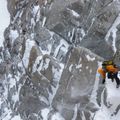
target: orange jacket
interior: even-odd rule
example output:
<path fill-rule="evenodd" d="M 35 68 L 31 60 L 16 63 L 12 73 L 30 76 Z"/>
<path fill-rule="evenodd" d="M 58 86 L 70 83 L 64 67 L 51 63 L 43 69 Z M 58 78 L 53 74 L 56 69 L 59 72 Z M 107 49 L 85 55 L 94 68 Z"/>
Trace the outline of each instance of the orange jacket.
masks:
<path fill-rule="evenodd" d="M 106 67 L 106 71 L 109 72 L 115 73 L 118 72 L 118 68 L 117 68 L 112 65 L 107 65 Z M 104 80 L 106 77 L 106 72 L 101 68 L 103 67 L 99 67 L 98 69 L 98 73 L 100 73 Z"/>

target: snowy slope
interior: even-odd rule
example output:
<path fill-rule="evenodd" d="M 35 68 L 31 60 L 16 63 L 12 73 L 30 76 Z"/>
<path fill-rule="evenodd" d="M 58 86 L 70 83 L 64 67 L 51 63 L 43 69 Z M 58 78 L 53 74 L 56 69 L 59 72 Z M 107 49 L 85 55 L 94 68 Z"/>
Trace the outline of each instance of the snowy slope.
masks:
<path fill-rule="evenodd" d="M 105 86 L 102 87 L 104 87 L 103 91 L 101 95 L 101 106 L 100 104 L 99 109 L 94 115 L 94 119 L 92 120 L 104 120 L 102 119 L 107 120 L 119 120 L 120 116 L 120 110 L 119 112 L 120 106 L 119 108 L 120 104 L 120 88 L 116 88 L 116 84 L 115 80 L 113 83 L 110 79 L 106 79 L 106 81 Z M 104 104 L 104 98 L 105 100 L 104 96 L 104 92 L 106 91 L 107 93 L 107 97 L 106 99 L 107 105 Z M 98 75 L 96 80 L 98 81 L 99 79 Z M 94 101 L 96 105 L 96 103 L 98 102 Z"/>

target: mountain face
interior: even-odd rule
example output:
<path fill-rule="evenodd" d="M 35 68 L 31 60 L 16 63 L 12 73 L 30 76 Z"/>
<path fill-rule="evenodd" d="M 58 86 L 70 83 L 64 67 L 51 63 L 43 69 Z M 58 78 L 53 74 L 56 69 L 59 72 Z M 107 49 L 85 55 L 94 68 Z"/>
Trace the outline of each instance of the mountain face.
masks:
<path fill-rule="evenodd" d="M 98 67 L 104 59 L 112 59 L 117 50 L 117 53 L 114 60 L 119 64 L 119 47 L 120 42 L 119 38 L 120 34 L 120 4 L 119 0 L 7 0 L 7 7 L 10 14 L 10 22 L 4 33 L 4 40 L 3 45 L 0 49 L 0 98 L 0 115 L 1 120 L 103 120 L 101 119 L 110 120 L 116 120 L 120 119 L 120 115 L 119 111 L 120 107 L 119 97 L 119 89 L 115 89 L 115 81 L 112 85 L 111 80 L 107 80 L 106 86 L 101 85 L 100 78 L 97 72 Z M 115 92 L 117 96 L 114 96 Z"/>

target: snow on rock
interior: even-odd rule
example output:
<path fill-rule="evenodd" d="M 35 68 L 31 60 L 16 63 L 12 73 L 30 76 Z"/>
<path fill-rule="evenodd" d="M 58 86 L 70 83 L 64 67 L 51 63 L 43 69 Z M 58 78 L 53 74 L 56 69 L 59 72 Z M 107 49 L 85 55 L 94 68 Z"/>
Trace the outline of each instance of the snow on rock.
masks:
<path fill-rule="evenodd" d="M 116 28 L 120 23 L 120 13 L 114 22 L 112 26 L 107 33 L 105 37 L 107 43 L 109 41 L 109 37 L 112 32 L 113 41 L 112 42 L 112 46 L 115 53 L 117 49 L 116 48 L 116 36 L 117 28 Z"/>
<path fill-rule="evenodd" d="M 110 118 L 110 114 L 107 108 L 106 107 L 102 107 L 96 114 L 93 120 L 112 120 Z"/>
<path fill-rule="evenodd" d="M 5 113 L 3 117 L 2 115 L 1 118 L 3 120 L 9 120 L 13 117 L 11 115 L 11 111 L 7 109 L 5 109 L 4 112 Z"/>
<path fill-rule="evenodd" d="M 76 69 L 78 69 L 82 68 L 82 64 L 78 65 L 77 64 Z"/>
<path fill-rule="evenodd" d="M 4 118 L 1 119 L 4 120 L 22 120 L 20 116 L 18 115 L 17 115 L 13 117 L 12 116 L 11 114 L 7 114 Z M 9 110 L 8 112 L 10 113 Z"/>
<path fill-rule="evenodd" d="M 34 5 L 32 12 L 33 12 L 33 16 L 36 20 L 36 22 L 38 22 L 40 18 L 40 7 L 41 6 L 37 5 L 35 7 Z"/>
<path fill-rule="evenodd" d="M 45 61 L 44 69 L 47 69 L 49 65 L 50 59 L 46 58 Z"/>
<path fill-rule="evenodd" d="M 50 111 L 50 109 L 48 108 L 43 109 L 41 110 L 41 114 L 43 118 L 43 120 L 48 120 L 48 115 Z"/>
<path fill-rule="evenodd" d="M 42 26 L 43 28 L 45 24 L 47 19 L 46 17 L 43 18 Z"/>
<path fill-rule="evenodd" d="M 49 114 L 51 110 L 51 108 L 44 108 L 46 109 L 42 109 L 41 112 L 42 120 L 48 120 L 49 118 Z M 56 112 L 52 115 L 50 120 L 66 120 L 59 114 L 61 113 Z"/>
<path fill-rule="evenodd" d="M 36 60 L 34 65 L 33 66 L 33 71 L 34 73 L 37 69 L 38 72 L 42 70 L 44 71 L 45 70 L 49 67 L 50 59 L 49 58 L 45 58 L 45 59 L 44 61 L 44 56 L 38 56 Z"/>
<path fill-rule="evenodd" d="M 47 100 L 44 96 L 43 96 L 39 96 L 39 100 L 47 104 L 48 106 L 49 104 L 48 98 Z"/>
<path fill-rule="evenodd" d="M 82 34 L 81 39 L 82 41 L 82 39 L 86 34 L 84 30 L 84 29 L 81 28 L 80 31 L 81 35 Z"/>
<path fill-rule="evenodd" d="M 57 82 L 57 84 L 56 88 L 54 87 L 52 87 L 52 91 L 55 91 L 51 94 L 49 94 L 49 98 L 50 104 L 52 103 L 53 99 L 56 94 L 59 87 L 59 81 L 61 77 L 64 67 L 65 66 L 61 63 L 58 65 L 60 65 L 60 69 L 58 70 L 57 68 L 53 67 L 52 66 L 53 77 L 53 81 Z"/>
<path fill-rule="evenodd" d="M 31 18 L 31 26 L 33 26 L 34 28 L 35 24 L 34 18 Z"/>
<path fill-rule="evenodd" d="M 21 84 L 17 85 L 19 84 L 17 83 L 19 80 L 19 75 L 17 78 L 17 75 L 14 79 L 13 77 L 10 73 L 7 78 L 3 81 L 4 90 L 2 94 L 1 95 L 0 103 L 0 107 L 4 108 L 1 110 L 1 115 L 0 119 L 3 120 L 22 120 L 20 116 L 18 115 L 13 115 L 13 111 L 12 109 L 16 110 L 16 103 L 19 102 L 19 95 L 21 87 Z M 9 103 L 8 100 L 8 96 L 9 98 Z"/>
<path fill-rule="evenodd" d="M 90 55 L 86 55 L 86 57 L 88 60 L 89 61 L 94 61 L 95 59 L 95 57 L 91 57 Z"/>
<path fill-rule="evenodd" d="M 60 70 L 56 69 L 58 68 L 52 67 L 52 70 L 54 75 L 53 79 L 56 80 L 60 79 L 62 72 L 64 68 L 64 64 L 60 63 L 59 66 L 60 64 Z"/>
<path fill-rule="evenodd" d="M 72 15 L 76 17 L 80 17 L 80 15 L 75 11 L 68 8 L 67 7 L 67 11 L 68 9 L 71 14 Z"/>
<path fill-rule="evenodd" d="M 58 53 L 60 49 L 64 52 L 65 55 L 68 50 L 69 45 L 68 44 L 65 40 L 61 39 L 60 42 L 59 47 L 58 45 L 54 53 L 54 57 L 57 57 Z"/>
<path fill-rule="evenodd" d="M 35 72 L 37 68 L 37 70 L 38 72 L 37 65 L 39 65 L 41 60 L 42 60 L 43 57 L 42 56 L 38 56 L 36 59 L 36 60 L 33 66 L 33 72 Z M 39 69 L 41 70 L 43 68 L 40 67 Z"/>
<path fill-rule="evenodd" d="M 76 120 L 78 111 L 78 109 L 80 105 L 81 104 L 76 104 L 74 108 L 74 114 L 72 120 Z"/>
<path fill-rule="evenodd" d="M 22 120 L 20 116 L 15 116 L 10 120 Z"/>
<path fill-rule="evenodd" d="M 25 66 L 25 68 L 27 68 L 29 63 L 30 52 L 32 48 L 35 44 L 36 43 L 32 40 L 29 39 L 27 40 L 26 41 L 25 49 L 26 47 L 23 58 L 23 62 Z"/>
<path fill-rule="evenodd" d="M 71 73 L 73 65 L 72 63 L 69 67 L 69 70 Z"/>
<path fill-rule="evenodd" d="M 93 66 L 98 66 L 92 63 L 97 62 L 95 56 L 90 54 L 86 54 L 80 50 L 69 51 L 69 45 L 63 38 L 65 38 L 56 34 L 57 37 L 53 36 L 54 33 L 49 31 L 51 36 L 51 37 L 48 36 L 46 40 L 40 40 L 38 45 L 43 54 L 38 56 L 37 57 L 33 66 L 32 72 L 46 72 L 46 74 L 40 73 L 44 76 L 48 73 L 45 71 L 50 70 L 50 75 L 51 79 L 50 84 L 50 88 L 46 90 L 48 93 L 47 98 L 43 96 L 39 96 L 39 100 L 44 103 L 45 103 L 51 107 L 54 101 L 55 95 L 62 90 L 66 92 L 58 96 L 58 100 L 62 98 L 61 102 L 65 102 L 67 103 L 67 99 L 71 98 L 70 101 L 75 104 L 73 105 L 70 114 L 73 113 L 72 120 L 76 120 L 79 115 L 78 114 L 79 112 L 83 113 L 81 115 L 82 120 L 86 119 L 85 111 L 80 112 L 82 100 L 80 102 L 78 98 L 82 99 L 83 96 L 88 95 L 88 91 L 92 89 L 92 87 L 94 80 L 95 71 Z M 17 75 L 13 77 L 9 72 L 6 77 L 6 81 L 3 82 L 4 88 L 4 92 L 0 98 L 0 107 L 4 107 L 2 110 L 2 116 L 0 119 L 5 120 L 21 120 L 21 117 L 18 115 L 14 115 L 17 113 L 19 114 L 19 110 L 17 111 L 16 103 L 20 104 L 19 101 L 22 102 L 19 100 L 21 85 L 19 80 L 21 76 Z M 26 18 L 25 14 L 29 16 L 31 19 L 29 19 L 31 23 L 31 28 L 33 28 L 32 34 L 28 33 L 28 37 L 30 34 L 32 38 L 25 41 L 25 49 L 23 57 L 23 64 L 17 64 L 23 67 L 28 68 L 31 49 L 36 45 L 34 39 L 36 32 L 34 27 L 37 27 L 36 24 L 40 19 L 41 15 L 40 6 L 38 5 L 29 6 L 28 2 L 29 9 L 23 9 L 19 11 L 17 4 L 15 10 L 18 10 L 16 14 L 11 22 L 12 24 L 16 20 L 15 24 L 19 25 L 17 22 L 17 18 L 20 18 L 22 21 L 22 12 L 25 16 L 23 17 Z M 103 101 L 102 101 L 98 111 L 93 115 L 95 120 L 119 120 L 116 118 L 120 118 L 120 113 L 119 111 L 115 114 L 116 109 L 119 105 L 120 94 L 120 90 L 116 88 L 116 84 L 108 80 L 106 84 L 107 96 L 107 104 L 112 105 L 108 108 L 105 106 Z M 4 40 L 3 33 L 9 22 L 9 15 L 6 8 L 2 9 L 7 0 L 0 0 L 0 7 L 1 9 L 0 13 L 2 18 L 4 17 L 0 25 L 0 45 L 1 47 Z M 40 108 L 42 120 L 48 120 L 49 115 L 51 120 L 65 120 L 58 111 L 52 111 L 52 108 L 46 108 L 41 110 Z M 106 36 L 106 42 L 112 32 L 113 39 L 112 43 L 114 51 L 116 51 L 115 41 L 116 37 L 117 28 L 116 28 L 119 23 L 120 15 L 115 21 L 113 25 L 108 32 Z M 97 92 L 99 85 L 99 77 L 96 73 L 96 79 L 95 84 L 93 87 L 93 91 L 91 97 L 91 101 L 97 104 Z M 75 27 L 71 28 L 71 27 L 67 29 L 69 29 L 68 36 L 73 45 L 74 34 L 77 36 Z M 69 11 L 70 17 L 74 17 L 76 19 L 80 18 L 82 14 L 77 14 L 77 8 L 74 10 L 68 8 L 67 10 Z M 13 43 L 19 35 L 17 30 L 12 29 L 9 36 Z M 67 59 L 71 53 L 72 55 L 68 65 L 68 70 L 66 69 L 62 79 L 61 78 L 66 64 L 63 59 L 63 58 Z M 77 32 L 80 33 L 79 40 L 83 40 L 83 39 L 86 34 L 84 28 L 80 28 Z M 49 24 L 49 19 L 42 15 L 42 28 L 46 27 L 45 24 Z M 66 109 L 67 113 L 69 118 L 69 113 L 70 109 L 67 111 L 69 104 L 66 104 Z M 27 7 L 26 2 L 22 1 L 23 5 L 23 8 Z M 92 23 L 90 27 L 91 29 L 95 19 L 92 18 Z M 32 8 L 32 15 L 28 15 L 30 14 L 31 6 Z M 66 78 L 66 75 L 70 75 L 70 78 Z M 26 115 L 30 111 L 24 111 Z M 47 5 L 47 0 L 44 7 L 48 7 Z M 82 60 L 78 57 L 83 56 Z M 20 23 L 26 26 L 26 23 Z M 37 115 L 38 112 L 34 113 Z M 63 82 L 65 84 L 60 84 Z M 60 86 L 63 85 L 63 88 Z M 42 12 L 46 12 L 46 10 Z M 85 62 L 84 64 L 84 60 L 86 60 Z M 88 62 L 86 65 L 86 61 Z M 92 82 L 88 82 L 91 80 Z M 86 86 L 90 84 L 90 86 Z M 60 105 L 59 101 L 57 101 Z M 78 103 L 74 102 L 78 101 Z M 66 98 L 62 97 L 65 96 Z M 89 76 L 92 75 L 92 77 Z M 83 101 L 84 104 L 84 98 Z M 46 32 L 45 35 L 46 37 Z M 41 49 L 40 47 L 41 44 Z M 56 110 L 57 106 L 55 109 Z"/>
<path fill-rule="evenodd" d="M 65 120 L 59 113 L 56 113 L 52 116 L 51 120 Z"/>
<path fill-rule="evenodd" d="M 16 115 L 18 116 L 14 115 L 16 116 L 13 116 L 13 111 L 11 109 L 9 104 L 8 104 L 6 99 L 4 97 L 4 100 L 2 104 L 0 106 L 4 108 L 2 110 L 4 111 L 1 116 L 0 119 L 3 120 L 22 120 L 20 116 Z M 3 104 L 4 104 L 4 105 L 3 106 Z"/>
<path fill-rule="evenodd" d="M 39 5 L 37 5 L 33 7 L 33 10 L 34 18 L 40 9 Z"/>
<path fill-rule="evenodd" d="M 108 103 L 112 105 L 109 109 L 112 113 L 113 114 L 116 110 L 116 109 L 120 103 L 119 99 L 120 101 L 120 88 L 116 88 L 116 84 L 115 80 L 114 83 L 110 82 L 112 81 L 108 79 L 107 84 L 107 95 L 108 93 L 107 99 Z"/>
<path fill-rule="evenodd" d="M 59 39 L 56 43 L 56 41 L 53 41 L 53 37 L 54 33 L 49 31 L 49 32 L 51 36 L 51 37 L 47 44 L 45 42 L 45 45 L 39 47 L 39 48 L 42 52 L 44 56 L 46 54 L 50 55 L 52 52 L 52 56 L 55 58 L 57 58 L 57 60 L 62 61 L 63 57 L 65 57 L 66 53 L 68 52 L 69 44 L 63 39 L 59 37 Z M 52 42 L 49 42 L 50 41 Z"/>
<path fill-rule="evenodd" d="M 19 34 L 17 30 L 10 30 L 10 34 L 9 37 L 11 38 L 12 42 L 13 44 L 15 40 L 19 35 Z"/>
<path fill-rule="evenodd" d="M 48 43 L 47 45 L 47 49 L 45 50 L 43 50 L 40 46 L 39 48 L 42 52 L 44 54 L 50 54 L 52 47 L 52 45 Z"/>
<path fill-rule="evenodd" d="M 10 22 L 10 15 L 7 9 L 7 0 L 0 0 L 0 46 L 3 46 L 4 36 L 4 32 L 6 28 L 6 26 L 7 28 Z"/>
<path fill-rule="evenodd" d="M 94 119 L 92 120 L 104 120 L 102 119 L 107 120 L 118 120 L 120 116 L 119 108 L 120 102 L 120 88 L 116 88 L 116 84 L 115 80 L 113 83 L 110 79 L 106 79 L 106 85 L 107 97 L 106 101 L 107 101 L 108 106 L 105 105 L 103 101 L 104 97 L 103 99 L 103 93 L 102 96 L 101 101 L 102 99 L 101 106 L 100 105 L 99 109 L 94 115 Z M 96 103 L 96 97 L 95 97 L 97 93 L 96 92 L 96 87 L 94 87 L 94 90 L 92 94 L 91 100 L 95 103 Z M 98 81 L 99 80 L 98 76 L 99 78 L 98 74 L 95 75 L 97 76 L 96 79 Z M 98 85 L 96 82 L 97 87 Z"/>
<path fill-rule="evenodd" d="M 12 76 L 13 75 L 9 74 L 7 79 L 8 79 L 9 84 L 10 83 L 9 87 L 10 89 L 14 87 L 16 84 L 16 80 L 12 78 Z M 12 83 L 12 84 L 11 85 L 11 83 Z"/>

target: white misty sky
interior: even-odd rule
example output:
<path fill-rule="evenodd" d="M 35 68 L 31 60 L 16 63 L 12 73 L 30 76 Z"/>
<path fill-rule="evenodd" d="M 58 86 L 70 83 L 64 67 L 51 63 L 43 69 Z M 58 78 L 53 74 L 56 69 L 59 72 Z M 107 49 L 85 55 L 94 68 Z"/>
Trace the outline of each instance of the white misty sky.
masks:
<path fill-rule="evenodd" d="M 4 38 L 3 34 L 4 36 L 4 31 L 7 26 L 9 25 L 10 21 L 10 15 L 7 9 L 7 0 L 0 0 L 0 46 L 4 45 L 3 44 Z"/>

